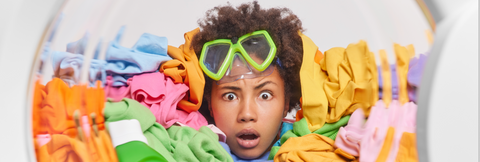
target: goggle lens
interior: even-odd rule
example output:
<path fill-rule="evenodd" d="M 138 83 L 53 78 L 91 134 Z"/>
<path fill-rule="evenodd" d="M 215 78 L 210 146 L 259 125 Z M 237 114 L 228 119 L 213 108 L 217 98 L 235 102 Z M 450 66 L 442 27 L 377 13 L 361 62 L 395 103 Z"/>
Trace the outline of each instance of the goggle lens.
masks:
<path fill-rule="evenodd" d="M 248 54 L 256 63 L 260 65 L 261 64 L 266 60 L 271 49 L 271 48 L 265 36 L 266 35 L 254 35 L 242 40 L 241 44 L 242 46 Z"/>
<path fill-rule="evenodd" d="M 230 48 L 230 44 L 222 43 L 224 44 L 216 44 L 208 46 L 205 53 L 206 55 L 204 61 L 205 62 L 203 62 L 207 69 L 214 73 L 217 73 L 220 68 L 225 60 L 226 57 Z"/>

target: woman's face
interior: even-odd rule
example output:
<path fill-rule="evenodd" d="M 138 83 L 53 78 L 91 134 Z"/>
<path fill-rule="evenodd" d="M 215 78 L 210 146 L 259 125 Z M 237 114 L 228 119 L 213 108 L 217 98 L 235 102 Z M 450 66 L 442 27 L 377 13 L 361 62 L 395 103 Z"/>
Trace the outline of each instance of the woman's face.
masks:
<path fill-rule="evenodd" d="M 211 110 L 217 127 L 223 131 L 227 137 L 227 143 L 234 154 L 243 159 L 252 159 L 257 158 L 264 154 L 270 147 L 278 132 L 281 125 L 282 118 L 287 114 L 288 107 L 285 101 L 284 81 L 281 78 L 277 68 L 271 74 L 265 77 L 261 77 L 250 79 L 241 79 L 233 82 L 217 85 L 214 81 L 212 86 L 211 101 Z"/>

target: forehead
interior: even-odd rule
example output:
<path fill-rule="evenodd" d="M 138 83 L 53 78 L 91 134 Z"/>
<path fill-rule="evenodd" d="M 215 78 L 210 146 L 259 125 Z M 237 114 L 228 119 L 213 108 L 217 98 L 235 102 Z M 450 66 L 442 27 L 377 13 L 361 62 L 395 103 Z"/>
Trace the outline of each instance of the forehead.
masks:
<path fill-rule="evenodd" d="M 271 84 L 282 88 L 283 88 L 284 82 L 276 66 L 274 70 L 270 75 L 267 76 L 254 78 L 248 79 L 240 79 L 233 82 L 225 83 L 218 85 L 216 81 L 212 82 L 212 89 L 219 89 L 223 87 L 233 86 L 238 87 L 254 87 L 258 85 L 262 84 L 269 81 L 276 84 Z"/>

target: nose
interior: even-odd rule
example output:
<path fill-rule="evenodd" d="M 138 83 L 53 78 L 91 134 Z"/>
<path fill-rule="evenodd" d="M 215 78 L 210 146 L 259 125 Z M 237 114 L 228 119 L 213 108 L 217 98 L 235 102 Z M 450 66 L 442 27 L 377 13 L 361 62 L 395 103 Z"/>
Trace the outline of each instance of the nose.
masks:
<path fill-rule="evenodd" d="M 254 101 L 255 100 L 247 99 L 245 100 L 243 100 L 243 102 L 241 105 L 241 107 L 237 116 L 237 122 L 241 123 L 246 122 L 256 122 L 258 118 L 257 116 L 257 112 L 258 106 Z"/>

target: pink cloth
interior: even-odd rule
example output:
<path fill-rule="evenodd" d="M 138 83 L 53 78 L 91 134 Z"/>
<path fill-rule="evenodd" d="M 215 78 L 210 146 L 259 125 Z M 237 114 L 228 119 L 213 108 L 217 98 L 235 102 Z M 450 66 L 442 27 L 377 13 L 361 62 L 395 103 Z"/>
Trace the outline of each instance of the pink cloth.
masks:
<path fill-rule="evenodd" d="M 398 105 L 397 109 L 392 110 L 394 115 L 395 116 L 391 117 L 390 126 L 395 128 L 395 131 L 391 149 L 388 157 L 387 161 L 395 161 L 396 159 L 400 144 L 400 141 L 402 137 L 405 132 L 410 133 L 415 133 L 416 127 L 416 119 L 417 105 L 412 102 L 405 103 L 404 105 L 400 106 L 399 102 L 397 100 L 395 104 L 396 105 Z"/>
<path fill-rule="evenodd" d="M 340 128 L 335 141 L 335 145 L 340 148 L 344 151 L 352 155 L 357 157 L 359 156 L 360 146 L 360 142 L 364 135 L 365 131 L 362 127 L 365 122 L 365 116 L 363 110 L 359 109 L 357 109 L 351 116 L 346 126 Z"/>
<path fill-rule="evenodd" d="M 40 134 L 36 135 L 36 141 L 38 145 L 38 147 L 40 147 L 46 144 L 51 141 L 51 135 L 49 134 Z"/>
<path fill-rule="evenodd" d="M 124 97 L 136 100 L 143 105 L 149 108 L 156 118 L 156 122 L 157 122 L 166 128 L 168 128 L 177 122 L 180 122 L 197 130 L 202 126 L 208 125 L 207 121 L 201 113 L 197 111 L 193 111 L 189 113 L 183 110 L 177 108 L 178 102 L 184 98 L 189 87 L 183 83 L 179 83 L 175 84 L 170 77 L 165 76 L 162 72 L 156 72 L 152 73 L 146 73 L 134 76 L 128 79 L 127 82 L 128 87 L 112 87 L 110 83 L 112 79 L 107 77 L 106 95 L 114 101 L 119 101 Z"/>
<path fill-rule="evenodd" d="M 91 128 L 89 123 L 88 116 L 84 115 L 81 120 L 82 120 L 81 126 L 84 132 L 87 137 L 90 137 L 90 129 L 91 131 L 90 127 Z"/>
<path fill-rule="evenodd" d="M 347 126 L 340 128 L 335 141 L 335 146 L 354 156 L 358 156 L 360 161 L 376 161 L 379 153 L 383 146 L 387 131 L 391 127 L 395 129 L 392 145 L 387 161 L 394 161 L 398 152 L 399 144 L 401 138 L 404 132 L 415 133 L 416 125 L 416 115 L 417 107 L 412 101 L 401 106 L 398 100 L 392 101 L 389 108 L 386 108 L 382 100 L 379 100 L 372 108 L 368 119 L 365 123 L 365 116 L 362 109 L 357 109 L 352 115 L 347 125 Z"/>
<path fill-rule="evenodd" d="M 112 101 L 117 102 L 121 101 L 124 98 L 130 98 L 129 96 L 130 92 L 129 91 L 129 87 L 124 86 L 116 87 L 112 86 L 113 84 L 113 77 L 111 76 L 107 76 L 106 79 L 106 84 L 104 88 L 105 93 L 106 97 L 112 99 Z M 127 81 L 127 85 L 130 81 L 131 83 L 132 78 L 130 78 Z"/>

